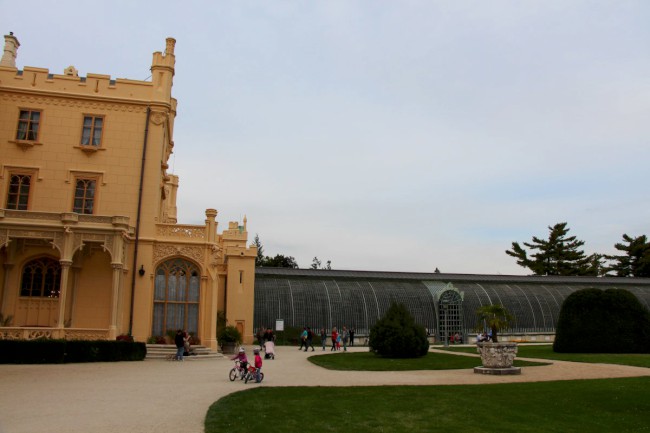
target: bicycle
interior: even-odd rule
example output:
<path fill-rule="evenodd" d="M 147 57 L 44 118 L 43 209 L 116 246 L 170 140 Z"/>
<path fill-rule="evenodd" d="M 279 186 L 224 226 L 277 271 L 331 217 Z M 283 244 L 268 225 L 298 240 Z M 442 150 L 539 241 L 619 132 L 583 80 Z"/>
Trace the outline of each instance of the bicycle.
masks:
<path fill-rule="evenodd" d="M 242 368 L 241 364 L 242 363 L 238 360 L 235 361 L 235 366 L 231 369 L 229 373 L 229 377 L 230 381 L 234 381 L 238 378 L 240 379 L 244 379 L 247 374 L 247 371 Z"/>
<path fill-rule="evenodd" d="M 256 379 L 257 368 L 251 365 L 249 365 L 248 370 L 244 378 L 245 383 L 248 383 L 249 379 L 255 381 Z M 260 382 L 262 382 L 264 378 L 264 373 L 260 371 Z"/>

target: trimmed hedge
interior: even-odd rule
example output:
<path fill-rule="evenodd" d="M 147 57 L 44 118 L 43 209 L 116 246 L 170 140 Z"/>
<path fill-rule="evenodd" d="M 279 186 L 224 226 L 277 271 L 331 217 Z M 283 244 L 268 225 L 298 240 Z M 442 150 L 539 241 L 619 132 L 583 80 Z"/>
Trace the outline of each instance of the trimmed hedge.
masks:
<path fill-rule="evenodd" d="M 369 342 L 370 350 L 381 356 L 393 358 L 411 358 L 420 357 L 426 355 L 429 349 L 429 344 L 425 328 L 421 325 L 416 324 L 414 318 L 403 304 L 392 303 L 385 315 L 370 329 Z"/>
<path fill-rule="evenodd" d="M 114 341 L 98 340 L 94 341 L 46 339 L 37 339 L 35 340 L 0 340 L 0 364 L 51 364 L 93 362 L 140 361 L 146 357 L 146 344 L 122 341 Z"/>
<path fill-rule="evenodd" d="M 631 292 L 623 289 L 583 289 L 575 292 L 568 296 L 563 303 L 559 314 L 553 348 L 555 352 L 566 353 L 650 353 L 650 313 Z"/>

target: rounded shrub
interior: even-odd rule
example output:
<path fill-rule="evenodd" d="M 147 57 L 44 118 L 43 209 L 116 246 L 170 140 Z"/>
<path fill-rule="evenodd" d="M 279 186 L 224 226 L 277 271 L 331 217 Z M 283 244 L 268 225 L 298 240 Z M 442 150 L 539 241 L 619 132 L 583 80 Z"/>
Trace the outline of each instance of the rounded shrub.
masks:
<path fill-rule="evenodd" d="M 423 356 L 427 354 L 429 346 L 425 328 L 421 325 L 416 324 L 414 318 L 403 304 L 399 304 L 393 303 L 383 317 L 371 328 L 369 338 L 369 344 L 370 350 L 381 356 L 395 358 L 413 358 Z"/>
<path fill-rule="evenodd" d="M 560 311 L 556 328 L 556 336 L 553 346 L 554 352 L 573 353 L 650 353 L 650 314 L 634 295 L 625 289 L 585 289 L 574 292 L 565 299 Z"/>

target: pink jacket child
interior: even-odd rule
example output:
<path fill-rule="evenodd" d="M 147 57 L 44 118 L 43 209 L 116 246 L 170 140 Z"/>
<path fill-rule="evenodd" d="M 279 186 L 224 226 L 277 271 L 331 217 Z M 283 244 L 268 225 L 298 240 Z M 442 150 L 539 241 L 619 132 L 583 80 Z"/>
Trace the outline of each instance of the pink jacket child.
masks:
<path fill-rule="evenodd" d="M 239 360 L 240 362 L 240 369 L 244 371 L 246 371 L 247 365 L 248 365 L 246 353 L 245 355 L 245 348 L 241 347 L 238 354 L 231 358 L 231 360 Z"/>

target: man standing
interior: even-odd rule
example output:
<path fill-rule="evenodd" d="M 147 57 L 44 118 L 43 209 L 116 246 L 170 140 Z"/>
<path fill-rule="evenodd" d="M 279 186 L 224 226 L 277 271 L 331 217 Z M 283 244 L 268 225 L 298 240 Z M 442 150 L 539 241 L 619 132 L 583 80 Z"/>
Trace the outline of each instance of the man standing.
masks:
<path fill-rule="evenodd" d="M 354 328 L 351 328 L 349 334 L 350 332 L 350 346 L 354 346 L 354 338 L 355 332 Z"/>
<path fill-rule="evenodd" d="M 313 333 L 309 326 L 308 328 L 307 326 L 307 334 L 306 338 L 305 349 L 304 351 L 308 351 L 308 349 L 310 346 L 313 352 L 315 350 L 312 343 L 313 341 Z"/>
<path fill-rule="evenodd" d="M 185 342 L 184 335 L 183 331 L 179 328 L 175 336 L 175 344 L 177 349 L 176 356 L 175 360 L 183 361 L 183 355 Z"/>

